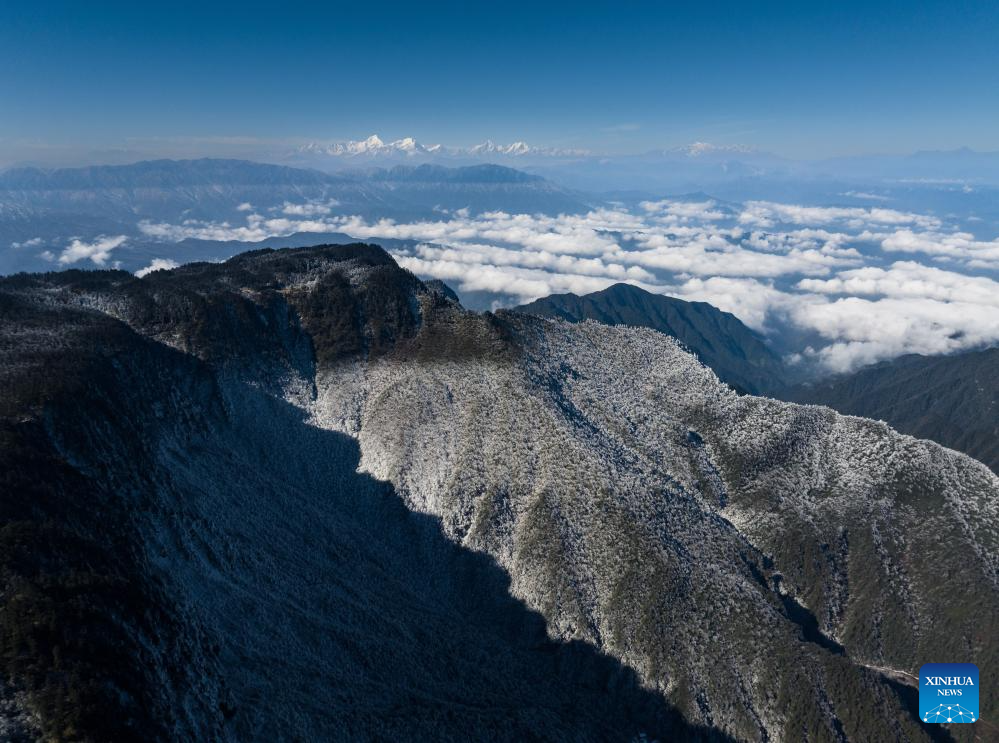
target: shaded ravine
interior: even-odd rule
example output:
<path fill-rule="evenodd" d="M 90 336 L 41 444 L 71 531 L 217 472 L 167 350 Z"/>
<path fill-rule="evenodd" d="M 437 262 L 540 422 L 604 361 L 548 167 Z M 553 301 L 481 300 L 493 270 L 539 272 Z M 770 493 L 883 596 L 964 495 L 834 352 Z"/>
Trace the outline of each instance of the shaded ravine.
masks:
<path fill-rule="evenodd" d="M 301 409 L 254 388 L 229 384 L 224 391 L 230 419 L 182 470 L 173 460 L 171 489 L 184 496 L 217 471 L 216 497 L 193 504 L 187 518 L 216 525 L 212 541 L 201 555 L 182 555 L 166 568 L 197 596 L 204 596 L 202 558 L 226 565 L 217 545 L 244 544 L 260 565 L 251 575 L 229 567 L 197 609 L 221 644 L 220 672 L 227 677 L 235 738 L 280 736 L 289 732 L 274 724 L 282 707 L 302 704 L 299 688 L 273 678 L 276 667 L 292 677 L 309 677 L 308 720 L 294 731 L 307 739 L 348 739 L 627 740 L 644 732 L 652 740 L 730 740 L 717 731 L 687 723 L 659 694 L 643 688 L 636 672 L 584 642 L 560 643 L 549 640 L 544 618 L 509 594 L 509 576 L 487 555 L 464 548 L 444 536 L 437 518 L 409 510 L 389 484 L 357 472 L 360 455 L 356 439 L 309 425 Z M 225 471 L 215 470 L 220 443 L 232 452 Z M 238 618 L 249 612 L 259 617 L 254 626 L 240 629 Z M 290 638 L 275 629 L 289 624 L 302 629 Z M 267 719 L 257 710 L 261 704 L 276 714 Z M 265 498 L 253 498 L 250 482 Z M 233 600 L 243 607 L 233 615 Z"/>
<path fill-rule="evenodd" d="M 781 602 L 788 619 L 798 627 L 803 641 L 812 643 L 834 654 L 846 657 L 855 666 L 865 668 L 877 674 L 896 695 L 902 708 L 912 721 L 918 724 L 929 739 L 938 743 L 953 743 L 954 739 L 945 725 L 924 723 L 920 717 L 918 688 L 919 678 L 905 671 L 870 664 L 851 657 L 844 646 L 821 631 L 815 613 L 803 605 L 793 596 L 781 590 L 779 575 L 771 575 L 769 579 L 750 562 L 746 560 L 746 565 L 762 587 L 771 589 Z M 695 445 L 701 445 L 700 437 L 692 431 L 687 435 Z M 772 559 L 764 554 L 764 565 L 768 570 L 774 567 Z M 748 546 L 752 542 L 742 534 Z"/>
<path fill-rule="evenodd" d="M 48 736 L 124 741 L 164 740 L 191 736 L 203 740 L 290 739 L 315 740 L 432 739 L 449 740 L 627 740 L 644 733 L 650 739 L 728 741 L 720 732 L 687 723 L 660 695 L 642 687 L 635 672 L 586 643 L 549 641 L 543 617 L 509 595 L 509 577 L 488 557 L 447 540 L 437 519 L 408 510 L 389 485 L 357 472 L 358 444 L 348 436 L 309 425 L 302 411 L 265 390 L 152 341 L 113 321 L 101 356 L 88 371 L 101 373 L 102 384 L 55 391 L 45 404 L 47 448 L 93 490 L 75 489 L 105 521 L 118 524 L 138 567 L 120 577 L 143 600 L 87 619 L 110 643 L 129 648 L 134 635 L 170 633 L 163 652 L 119 657 L 116 662 L 144 666 L 82 666 L 61 691 L 73 700 L 77 685 L 117 687 L 121 695 L 102 698 L 100 714 L 61 718 L 74 728 L 48 728 Z M 104 543 L 98 531 L 83 532 L 95 566 L 122 559 L 121 542 Z M 157 685 L 159 679 L 201 678 L 200 686 Z M 141 717 L 130 711 L 135 700 L 156 700 Z M 66 530 L 96 530 L 98 522 L 73 520 Z M 150 614 L 170 616 L 169 624 L 144 628 Z M 73 514 L 50 509 L 48 521 Z M 73 550 L 72 542 L 59 543 L 54 550 Z"/>

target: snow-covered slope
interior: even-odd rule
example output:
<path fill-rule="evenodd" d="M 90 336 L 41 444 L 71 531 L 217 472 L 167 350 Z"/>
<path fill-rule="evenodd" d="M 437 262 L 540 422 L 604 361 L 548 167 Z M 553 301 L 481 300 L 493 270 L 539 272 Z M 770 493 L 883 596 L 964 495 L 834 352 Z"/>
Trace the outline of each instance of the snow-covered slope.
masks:
<path fill-rule="evenodd" d="M 502 328 L 513 335 L 521 355 L 505 364 L 490 356 L 419 364 L 385 360 L 364 370 L 320 374 L 316 421 L 358 435 L 365 470 L 394 483 L 411 508 L 441 516 L 449 537 L 492 555 L 513 577 L 512 591 L 546 616 L 552 637 L 589 641 L 623 660 L 692 719 L 746 739 L 793 739 L 798 725 L 867 740 L 874 730 L 858 720 L 875 720 L 888 739 L 917 735 L 901 721 L 885 719 L 892 695 L 863 668 L 875 665 L 915 673 L 927 657 L 994 658 L 997 606 L 996 557 L 999 546 L 996 480 L 983 465 L 932 444 L 896 434 L 882 424 L 760 398 L 739 398 L 669 339 L 652 331 L 534 321 L 503 315 Z M 959 565 L 941 591 L 939 564 Z"/>
<path fill-rule="evenodd" d="M 52 533 L 43 551 L 32 540 L 3 543 L 4 590 L 26 596 L 25 612 L 0 612 L 2 636 L 28 639 L 1 644 L 4 679 L 47 733 L 72 725 L 121 739 L 394 738 L 625 740 L 642 733 L 663 739 L 812 740 L 924 740 L 936 734 L 912 715 L 913 690 L 896 680 L 936 657 L 977 661 L 985 683 L 995 684 L 999 480 L 982 464 L 938 446 L 897 434 L 883 424 L 766 399 L 737 396 L 671 339 L 651 330 L 564 323 L 511 313 L 476 316 L 400 269 L 376 247 L 351 246 L 249 253 L 221 265 L 194 265 L 137 279 L 121 272 L 14 277 L 0 283 L 5 313 L 2 415 L 5 453 L 32 452 L 13 472 L 41 493 L 9 502 L 5 515 L 26 534 Z M 53 705 L 52 672 L 66 666 L 79 708 Z M 77 590 L 87 612 L 64 596 L 81 553 L 94 576 Z M 61 645 L 25 619 L 43 610 L 62 631 Z M 102 576 L 131 588 L 124 607 L 100 590 Z M 95 635 L 114 651 L 104 663 L 91 651 Z"/>
<path fill-rule="evenodd" d="M 616 284 L 606 289 L 581 296 L 573 294 L 554 294 L 515 308 L 517 311 L 548 318 L 577 322 L 588 319 L 610 325 L 646 327 L 676 338 L 723 381 L 738 390 L 751 394 L 763 394 L 781 387 L 787 373 L 779 356 L 755 333 L 734 316 L 704 302 L 689 302 L 673 297 L 654 294 L 628 284 Z"/>
<path fill-rule="evenodd" d="M 884 420 L 898 430 L 923 438 L 928 438 L 974 457 L 999 472 L 999 347 L 943 356 L 908 355 L 862 368 L 852 373 L 807 385 L 803 384 L 781 390 L 780 397 L 792 402 L 822 404 L 844 413 Z"/>

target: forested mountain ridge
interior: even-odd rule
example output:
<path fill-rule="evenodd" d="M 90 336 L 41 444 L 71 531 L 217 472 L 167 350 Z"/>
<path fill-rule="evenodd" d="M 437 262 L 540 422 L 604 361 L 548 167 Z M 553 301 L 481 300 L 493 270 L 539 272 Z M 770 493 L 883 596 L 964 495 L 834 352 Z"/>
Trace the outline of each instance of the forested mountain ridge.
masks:
<path fill-rule="evenodd" d="M 884 420 L 901 432 L 932 440 L 985 462 L 995 472 L 999 472 L 999 348 L 947 356 L 929 356 L 910 355 L 864 368 L 848 375 L 790 388 L 778 394 L 788 401 L 826 405 L 842 413 Z"/>
<path fill-rule="evenodd" d="M 473 314 L 403 270 L 376 246 L 354 245 L 248 253 L 221 264 L 194 264 L 138 279 L 124 272 L 69 272 L 0 279 L 2 475 L 0 574 L 8 600 L 0 614 L 0 667 L 9 704 L 4 724 L 30 737 L 102 740 L 331 738 L 628 740 L 641 733 L 664 739 L 763 740 L 924 740 L 940 732 L 913 717 L 911 692 L 870 667 L 914 672 L 929 657 L 967 657 L 982 668 L 983 684 L 995 684 L 997 593 L 997 477 L 973 460 L 866 420 L 734 393 L 673 340 L 651 330 L 549 321 L 517 313 Z M 963 565 L 940 591 L 939 563 L 944 559 Z"/>
<path fill-rule="evenodd" d="M 882 420 L 901 432 L 931 440 L 981 460 L 996 472 L 999 466 L 999 348 L 945 356 L 910 355 L 868 366 L 847 374 L 789 386 L 794 373 L 761 338 L 732 315 L 703 302 L 688 302 L 677 298 L 653 294 L 632 285 L 618 284 L 583 297 L 572 294 L 551 295 L 514 309 L 520 312 L 575 322 L 588 319 L 610 325 L 648 327 L 676 338 L 724 381 L 739 392 L 767 395 L 790 402 L 826 405 L 844 414 Z"/>
<path fill-rule="evenodd" d="M 610 325 L 623 325 L 651 328 L 676 338 L 724 381 L 739 391 L 751 394 L 762 394 L 775 391 L 784 385 L 787 375 L 781 360 L 760 337 L 734 316 L 704 302 L 689 302 L 673 297 L 654 294 L 632 285 L 620 283 L 603 290 L 582 296 L 571 294 L 551 295 L 514 309 L 519 312 L 576 322 L 592 320 Z"/>

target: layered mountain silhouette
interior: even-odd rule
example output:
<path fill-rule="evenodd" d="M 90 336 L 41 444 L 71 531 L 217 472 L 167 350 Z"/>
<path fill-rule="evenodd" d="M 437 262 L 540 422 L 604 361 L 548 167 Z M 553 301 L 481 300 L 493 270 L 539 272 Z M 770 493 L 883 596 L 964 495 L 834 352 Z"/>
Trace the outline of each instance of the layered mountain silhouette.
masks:
<path fill-rule="evenodd" d="M 119 270 L 21 275 L 0 280 L 0 589 L 0 728 L 8 738 L 59 740 L 802 740 L 970 740 L 970 733 L 921 723 L 907 678 L 929 658 L 974 658 L 986 689 L 996 687 L 999 630 L 999 479 L 982 464 L 934 444 L 899 435 L 882 423 L 734 392 L 674 339 L 651 329 L 553 321 L 520 312 L 468 313 L 441 287 L 424 284 L 373 245 L 251 251 L 220 264 L 193 264 L 139 278 Z M 999 713 L 994 697 L 983 696 L 983 719 Z"/>
<path fill-rule="evenodd" d="M 274 219 L 297 213 L 321 217 L 331 213 L 375 219 L 390 218 L 399 221 L 442 218 L 442 211 L 506 211 L 512 213 L 580 213 L 592 208 L 590 198 L 537 176 L 499 165 L 479 164 L 459 168 L 431 165 L 357 170 L 332 174 L 310 169 L 226 159 L 144 161 L 133 164 L 54 169 L 16 168 L 0 172 L 0 274 L 52 268 L 42 252 L 59 253 L 74 237 L 123 236 L 128 240 L 114 255 L 124 269 L 138 270 L 166 251 L 179 262 L 232 256 L 224 238 L 201 250 L 192 245 L 176 250 L 142 231 L 141 222 L 172 224 L 206 222 L 236 226 L 245 225 L 250 213 Z M 341 239 L 334 227 L 329 232 L 303 239 L 334 241 Z M 15 247 L 26 242 L 36 246 L 27 250 Z"/>
<path fill-rule="evenodd" d="M 633 285 L 618 283 L 604 290 L 581 296 L 570 293 L 551 295 L 514 309 L 519 312 L 577 323 L 590 320 L 606 324 L 650 328 L 675 338 L 715 372 L 720 379 L 739 391 L 752 394 L 773 392 L 785 386 L 786 374 L 781 360 L 760 337 L 733 315 L 704 302 L 690 302 L 672 297 L 654 294 Z"/>
<path fill-rule="evenodd" d="M 418 209 L 477 207 L 480 200 L 493 209 L 525 209 L 532 198 L 535 211 L 578 211 L 587 208 L 584 198 L 540 177 L 499 165 L 483 164 L 454 168 L 432 165 L 357 170 L 337 174 L 241 160 L 202 159 L 145 161 L 132 164 L 46 170 L 32 167 L 0 171 L 0 205 L 10 209 L 19 208 L 38 212 L 61 213 L 88 210 L 94 216 L 117 217 L 176 217 L 182 213 L 191 216 L 231 216 L 235 207 L 243 201 L 262 207 L 280 205 L 285 200 L 337 198 L 360 214 L 391 206 L 399 215 Z"/>
<path fill-rule="evenodd" d="M 927 438 L 967 454 L 985 463 L 995 472 L 999 472 L 999 349 L 994 348 L 948 356 L 909 355 L 864 368 L 852 374 L 782 391 L 779 397 L 791 401 L 826 405 L 842 413 L 883 420 L 898 430 L 922 438 Z"/>

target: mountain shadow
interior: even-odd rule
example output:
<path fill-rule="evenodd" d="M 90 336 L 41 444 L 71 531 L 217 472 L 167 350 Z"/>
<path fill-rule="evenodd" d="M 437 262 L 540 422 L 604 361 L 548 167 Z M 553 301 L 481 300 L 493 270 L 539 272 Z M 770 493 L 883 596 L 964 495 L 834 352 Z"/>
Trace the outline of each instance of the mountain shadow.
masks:
<path fill-rule="evenodd" d="M 238 368 L 219 368 L 140 336 L 121 323 L 88 311 L 31 311 L 11 306 L 21 336 L 61 337 L 63 346 L 22 343 L 17 360 L 7 357 L 0 462 L 3 481 L 0 564 L 9 601 L 0 615 L 0 667 L 5 682 L 24 695 L 40 726 L 36 736 L 54 740 L 602 740 L 729 740 L 718 731 L 689 724 L 655 692 L 642 687 L 634 671 L 583 642 L 551 642 L 543 617 L 510 595 L 509 577 L 490 557 L 461 547 L 444 537 L 437 518 L 411 511 L 391 486 L 358 471 L 360 453 L 354 438 L 309 424 L 301 410 L 260 385 L 241 382 Z M 42 377 L 35 365 L 60 358 Z"/>

